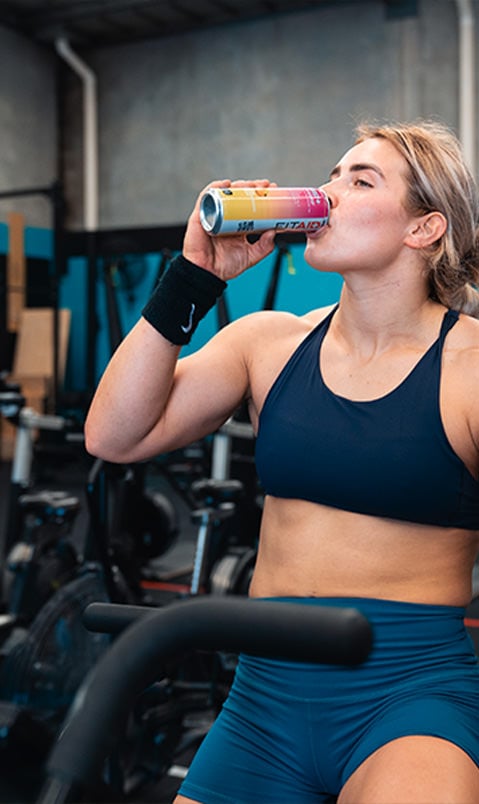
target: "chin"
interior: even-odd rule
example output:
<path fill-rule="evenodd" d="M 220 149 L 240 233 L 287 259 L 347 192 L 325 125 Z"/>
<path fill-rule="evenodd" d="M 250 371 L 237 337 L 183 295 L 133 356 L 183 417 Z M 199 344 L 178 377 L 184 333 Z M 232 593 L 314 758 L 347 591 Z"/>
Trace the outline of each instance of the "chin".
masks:
<path fill-rule="evenodd" d="M 319 269 L 323 263 L 324 258 L 320 255 L 320 251 L 317 247 L 317 243 L 315 238 L 311 238 L 307 237 L 306 246 L 304 252 L 304 258 L 311 266 Z"/>

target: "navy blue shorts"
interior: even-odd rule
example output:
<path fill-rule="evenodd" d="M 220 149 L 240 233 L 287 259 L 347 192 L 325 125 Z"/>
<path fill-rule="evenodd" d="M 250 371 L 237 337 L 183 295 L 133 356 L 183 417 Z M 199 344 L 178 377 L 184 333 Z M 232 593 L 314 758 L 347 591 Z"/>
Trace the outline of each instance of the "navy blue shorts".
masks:
<path fill-rule="evenodd" d="M 352 606 L 363 612 L 373 626 L 374 646 L 368 660 L 358 668 L 283 662 L 244 655 L 240 656 L 232 688 L 219 716 L 198 750 L 180 791 L 183 795 L 207 804 L 316 804 L 337 795 L 354 770 L 374 751 L 395 738 L 410 735 L 430 735 L 448 740 L 459 746 L 479 765 L 479 668 L 473 645 L 464 625 L 465 608 L 427 605 L 354 598 L 281 598 L 281 600 L 311 605 Z"/>

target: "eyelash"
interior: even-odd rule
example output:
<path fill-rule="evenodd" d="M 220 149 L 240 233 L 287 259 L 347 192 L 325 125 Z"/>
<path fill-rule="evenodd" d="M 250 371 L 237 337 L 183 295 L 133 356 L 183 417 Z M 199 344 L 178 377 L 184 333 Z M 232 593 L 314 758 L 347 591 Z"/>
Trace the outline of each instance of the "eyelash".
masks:
<path fill-rule="evenodd" d="M 370 188 L 374 187 L 373 186 L 372 184 L 363 179 L 361 179 L 357 178 L 354 183 L 356 185 L 364 186 Z"/>

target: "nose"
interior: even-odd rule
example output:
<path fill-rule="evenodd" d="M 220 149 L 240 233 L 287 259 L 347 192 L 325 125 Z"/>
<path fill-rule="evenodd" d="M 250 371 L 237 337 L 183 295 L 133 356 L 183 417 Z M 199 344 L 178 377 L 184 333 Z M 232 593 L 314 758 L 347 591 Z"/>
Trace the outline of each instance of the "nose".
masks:
<path fill-rule="evenodd" d="M 335 207 L 337 203 L 337 199 L 334 190 L 333 183 L 333 179 L 321 185 L 321 189 L 326 195 L 328 199 L 329 203 L 331 209 Z"/>
<path fill-rule="evenodd" d="M 331 191 L 330 182 L 325 185 L 321 185 L 321 190 L 325 193 L 329 203 L 330 209 L 333 209 L 337 203 L 337 199 L 335 193 Z"/>

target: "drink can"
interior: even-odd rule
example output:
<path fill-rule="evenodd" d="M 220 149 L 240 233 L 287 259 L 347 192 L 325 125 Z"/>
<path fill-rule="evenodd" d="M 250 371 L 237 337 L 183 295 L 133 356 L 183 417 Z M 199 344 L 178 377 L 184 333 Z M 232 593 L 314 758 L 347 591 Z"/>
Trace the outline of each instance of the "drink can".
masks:
<path fill-rule="evenodd" d="M 226 188 L 212 188 L 206 191 L 200 202 L 200 217 L 203 228 L 211 235 L 225 235 L 258 233 L 271 229 L 281 232 L 290 231 L 307 234 L 316 231 L 326 225 L 329 218 L 330 202 L 325 192 L 319 188 L 301 187 L 230 187 Z"/>

